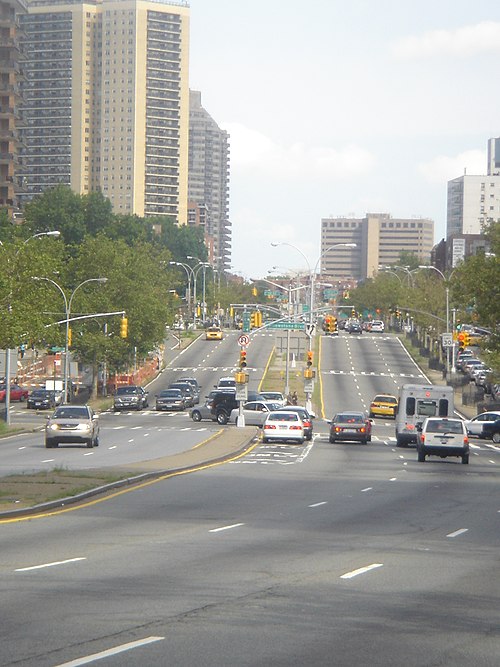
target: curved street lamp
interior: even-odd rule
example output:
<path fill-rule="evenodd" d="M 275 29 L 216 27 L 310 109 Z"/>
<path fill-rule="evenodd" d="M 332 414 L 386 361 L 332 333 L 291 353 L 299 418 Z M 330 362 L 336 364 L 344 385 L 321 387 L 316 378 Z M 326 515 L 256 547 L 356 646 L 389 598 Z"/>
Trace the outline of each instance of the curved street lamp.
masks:
<path fill-rule="evenodd" d="M 50 283 L 56 287 L 62 295 L 64 299 L 66 320 L 65 347 L 64 381 L 64 394 L 63 401 L 64 403 L 68 402 L 68 391 L 69 369 L 69 326 L 72 302 L 76 292 L 84 285 L 91 282 L 106 283 L 109 278 L 90 278 L 83 281 L 75 287 L 70 296 L 69 300 L 64 290 L 57 282 L 50 278 L 44 277 L 32 276 L 32 279 L 38 281 L 45 281 Z"/>

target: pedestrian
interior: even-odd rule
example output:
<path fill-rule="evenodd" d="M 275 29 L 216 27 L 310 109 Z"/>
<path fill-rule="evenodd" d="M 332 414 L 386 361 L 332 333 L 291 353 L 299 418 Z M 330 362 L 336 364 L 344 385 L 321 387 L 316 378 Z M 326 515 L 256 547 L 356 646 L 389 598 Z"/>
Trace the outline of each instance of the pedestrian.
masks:
<path fill-rule="evenodd" d="M 295 390 L 292 395 L 292 405 L 297 405 L 298 403 L 298 398 L 297 393 Z"/>
<path fill-rule="evenodd" d="M 291 405 L 293 404 L 293 400 L 291 392 L 289 392 L 287 396 L 287 405 Z"/>

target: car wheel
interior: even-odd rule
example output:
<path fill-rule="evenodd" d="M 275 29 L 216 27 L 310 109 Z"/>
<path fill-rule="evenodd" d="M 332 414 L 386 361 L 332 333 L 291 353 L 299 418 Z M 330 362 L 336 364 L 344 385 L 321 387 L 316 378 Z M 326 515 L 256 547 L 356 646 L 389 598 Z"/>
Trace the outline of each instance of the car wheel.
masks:
<path fill-rule="evenodd" d="M 363 439 L 362 441 L 361 439 L 361 443 L 365 445 L 369 442 L 368 441 L 367 439 Z"/>
<path fill-rule="evenodd" d="M 402 439 L 398 437 L 397 436 L 397 441 L 396 446 L 399 447 L 407 447 L 407 442 Z"/>
<path fill-rule="evenodd" d="M 228 420 L 228 417 L 226 413 L 224 412 L 219 412 L 217 415 L 217 420 L 218 424 L 223 425 L 227 424 Z"/>
<path fill-rule="evenodd" d="M 262 440 L 263 443 L 267 443 L 269 442 L 267 438 L 265 437 L 263 437 Z"/>
<path fill-rule="evenodd" d="M 329 436 L 329 441 L 330 443 L 334 443 L 335 442 L 335 438 L 331 436 Z"/>
<path fill-rule="evenodd" d="M 469 454 L 466 454 L 461 457 L 462 464 L 468 464 L 469 462 Z"/>
<path fill-rule="evenodd" d="M 492 436 L 492 441 L 496 444 L 500 444 L 500 433 L 494 433 Z"/>
<path fill-rule="evenodd" d="M 94 447 L 98 447 L 99 445 L 99 436 L 96 436 L 96 437 L 94 441 Z"/>
<path fill-rule="evenodd" d="M 426 456 L 424 452 L 420 450 L 418 450 L 418 462 L 425 462 L 426 458 Z"/>
<path fill-rule="evenodd" d="M 374 418 L 375 415 L 370 411 L 369 413 L 369 417 L 372 418 Z"/>
<path fill-rule="evenodd" d="M 93 448 L 94 444 L 94 442 L 92 438 L 86 442 L 87 449 L 88 448 Z"/>
<path fill-rule="evenodd" d="M 53 442 L 51 441 L 46 441 L 45 443 L 45 447 L 48 448 L 53 448 L 54 446 Z"/>
<path fill-rule="evenodd" d="M 197 410 L 194 410 L 191 416 L 193 421 L 198 422 L 200 422 L 202 419 L 201 413 Z"/>
<path fill-rule="evenodd" d="M 312 433 L 308 435 L 304 438 L 308 441 L 311 441 L 313 437 Z"/>

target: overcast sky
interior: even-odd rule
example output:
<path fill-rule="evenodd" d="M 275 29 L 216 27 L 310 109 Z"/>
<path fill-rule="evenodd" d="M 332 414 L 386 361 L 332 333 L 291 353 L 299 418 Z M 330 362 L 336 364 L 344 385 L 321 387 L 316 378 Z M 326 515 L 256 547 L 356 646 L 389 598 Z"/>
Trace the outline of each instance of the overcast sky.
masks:
<path fill-rule="evenodd" d="M 486 174 L 487 139 L 500 135 L 500 89 L 498 78 L 500 51 L 500 0 L 308 0 L 191 0 L 190 87 L 201 91 L 203 107 L 231 137 L 230 218 L 232 222 L 232 267 L 247 277 L 262 277 L 274 266 L 305 269 L 305 260 L 295 249 L 285 246 L 271 248 L 271 241 L 285 241 L 300 247 L 313 267 L 319 256 L 321 217 L 348 215 L 362 217 L 368 212 L 384 212 L 396 217 L 427 217 L 435 220 L 435 242 L 445 235 L 447 181 L 463 174 Z"/>

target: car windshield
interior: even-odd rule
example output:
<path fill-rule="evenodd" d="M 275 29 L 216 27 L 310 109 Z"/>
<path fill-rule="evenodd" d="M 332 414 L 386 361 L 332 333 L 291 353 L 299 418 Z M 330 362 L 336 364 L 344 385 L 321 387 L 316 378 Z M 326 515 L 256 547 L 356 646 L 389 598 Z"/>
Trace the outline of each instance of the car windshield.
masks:
<path fill-rule="evenodd" d="M 136 387 L 130 386 L 125 386 L 127 387 L 122 387 L 118 388 L 116 394 L 119 395 L 123 395 L 134 394 L 138 393 L 138 389 Z"/>
<path fill-rule="evenodd" d="M 89 416 L 87 409 L 83 407 L 63 407 L 57 409 L 54 414 L 53 417 L 57 419 L 62 418 L 81 419 L 79 418 L 87 419 Z"/>
<path fill-rule="evenodd" d="M 358 415 L 347 413 L 342 414 L 338 414 L 334 420 L 335 422 L 348 423 L 363 423 L 364 419 L 362 415 Z"/>
<path fill-rule="evenodd" d="M 165 390 L 160 392 L 159 397 L 162 398 L 181 398 L 183 393 L 179 390 L 173 389 L 171 390 Z"/>
<path fill-rule="evenodd" d="M 374 402 L 396 403 L 397 403 L 397 399 L 395 397 L 387 396 L 376 396 L 374 400 Z"/>

